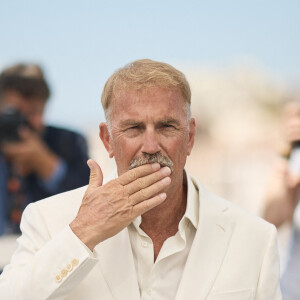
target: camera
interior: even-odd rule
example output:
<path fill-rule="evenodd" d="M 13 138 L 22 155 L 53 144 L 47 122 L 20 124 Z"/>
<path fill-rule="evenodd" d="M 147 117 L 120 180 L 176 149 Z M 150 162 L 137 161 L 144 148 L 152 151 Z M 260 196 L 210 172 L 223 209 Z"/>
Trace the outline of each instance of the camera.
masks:
<path fill-rule="evenodd" d="M 0 145 L 5 142 L 15 142 L 20 141 L 19 130 L 21 127 L 25 127 L 30 128 L 30 126 L 28 122 L 24 116 L 15 108 L 10 107 L 0 112 Z"/>

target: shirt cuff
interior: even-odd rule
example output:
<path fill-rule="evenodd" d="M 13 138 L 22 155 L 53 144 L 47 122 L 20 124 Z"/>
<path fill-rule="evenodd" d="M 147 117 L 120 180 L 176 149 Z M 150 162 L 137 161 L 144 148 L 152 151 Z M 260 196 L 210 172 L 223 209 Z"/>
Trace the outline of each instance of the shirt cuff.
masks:
<path fill-rule="evenodd" d="M 67 171 L 67 165 L 65 161 L 60 159 L 50 178 L 49 178 L 45 180 L 39 180 L 41 185 L 45 188 L 47 192 L 55 192 L 56 189 L 59 184 L 64 177 Z"/>

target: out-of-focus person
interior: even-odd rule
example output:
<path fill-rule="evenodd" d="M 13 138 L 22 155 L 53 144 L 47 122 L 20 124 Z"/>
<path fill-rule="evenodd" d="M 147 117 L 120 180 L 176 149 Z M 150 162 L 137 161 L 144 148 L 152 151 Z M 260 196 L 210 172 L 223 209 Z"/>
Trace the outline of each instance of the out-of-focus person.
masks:
<path fill-rule="evenodd" d="M 20 216 L 26 205 L 46 197 L 82 186 L 88 183 L 89 171 L 87 164 L 87 144 L 85 138 L 77 133 L 65 129 L 44 125 L 44 112 L 50 93 L 49 88 L 41 68 L 35 64 L 17 64 L 3 70 L 0 76 L 0 235 L 19 233 Z"/>
<path fill-rule="evenodd" d="M 275 167 L 266 190 L 265 203 L 264 218 L 275 225 L 278 229 L 286 225 L 291 226 L 291 232 L 289 241 L 285 251 L 281 254 L 285 259 L 281 259 L 282 264 L 281 286 L 284 300 L 296 300 L 300 299 L 300 216 L 299 196 L 300 190 L 300 100 L 288 101 L 284 108 L 283 115 L 283 144 L 281 154 Z"/>

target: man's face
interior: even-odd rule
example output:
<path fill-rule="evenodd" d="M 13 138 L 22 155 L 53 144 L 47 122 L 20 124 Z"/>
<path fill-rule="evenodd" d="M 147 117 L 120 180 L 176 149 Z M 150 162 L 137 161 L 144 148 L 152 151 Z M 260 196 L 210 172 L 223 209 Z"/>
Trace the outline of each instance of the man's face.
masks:
<path fill-rule="evenodd" d="M 27 119 L 29 123 L 37 132 L 41 132 L 44 126 L 43 120 L 43 116 L 45 107 L 45 101 L 41 99 L 26 99 L 16 92 L 12 91 L 10 92 L 6 92 L 3 97 L 1 101 L 1 105 L 0 110 L 3 110 L 8 107 L 12 107 L 17 109 Z"/>
<path fill-rule="evenodd" d="M 171 160 L 173 163 L 173 171 L 171 177 L 174 183 L 178 180 L 182 179 L 183 170 L 186 160 L 187 155 L 189 155 L 193 146 L 195 130 L 195 122 L 193 118 L 188 122 L 184 102 L 180 93 L 176 90 L 166 90 L 159 88 L 155 88 L 141 93 L 134 91 L 127 91 L 119 92 L 117 96 L 112 99 L 110 119 L 111 121 L 111 134 L 105 143 L 102 131 L 108 130 L 104 124 L 100 124 L 100 135 L 109 153 L 110 157 L 114 157 L 117 165 L 119 175 L 129 170 L 131 162 L 136 159 L 153 154 L 159 153 Z"/>

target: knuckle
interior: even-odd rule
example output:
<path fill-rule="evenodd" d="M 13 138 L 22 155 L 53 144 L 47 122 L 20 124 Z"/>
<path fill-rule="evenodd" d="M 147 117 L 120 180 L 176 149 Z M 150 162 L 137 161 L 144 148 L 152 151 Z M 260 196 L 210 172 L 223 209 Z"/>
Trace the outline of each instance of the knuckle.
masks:
<path fill-rule="evenodd" d="M 140 189 L 143 189 L 145 186 L 145 179 L 143 178 L 139 178 L 137 181 Z"/>
<path fill-rule="evenodd" d="M 128 188 L 126 186 L 122 186 L 122 193 L 121 191 L 122 197 L 127 198 L 128 198 L 130 194 Z"/>
<path fill-rule="evenodd" d="M 141 196 L 141 198 L 146 199 L 149 197 L 148 192 L 147 194 L 147 190 L 143 189 L 142 188 L 139 192 Z"/>
<path fill-rule="evenodd" d="M 112 180 L 105 184 L 110 190 L 122 192 L 122 193 L 127 191 L 126 186 L 127 185 L 123 185 L 120 179 L 119 178 Z"/>
<path fill-rule="evenodd" d="M 135 169 L 134 170 L 130 170 L 132 171 L 128 173 L 129 177 L 129 180 L 133 181 L 137 179 L 137 173 Z"/>
<path fill-rule="evenodd" d="M 149 202 L 147 201 L 146 200 L 143 204 L 143 211 L 146 212 L 147 211 L 151 208 Z"/>
<path fill-rule="evenodd" d="M 122 179 L 119 177 L 115 179 L 106 183 L 106 185 L 117 185 L 124 186 L 122 183 Z"/>
<path fill-rule="evenodd" d="M 105 184 L 109 184 L 110 187 L 115 189 L 118 188 L 124 190 L 122 189 L 126 186 L 122 183 L 122 178 L 119 177 Z"/>
<path fill-rule="evenodd" d="M 94 181 L 96 178 L 96 174 L 92 173 L 91 172 L 89 177 L 90 181 Z"/>

